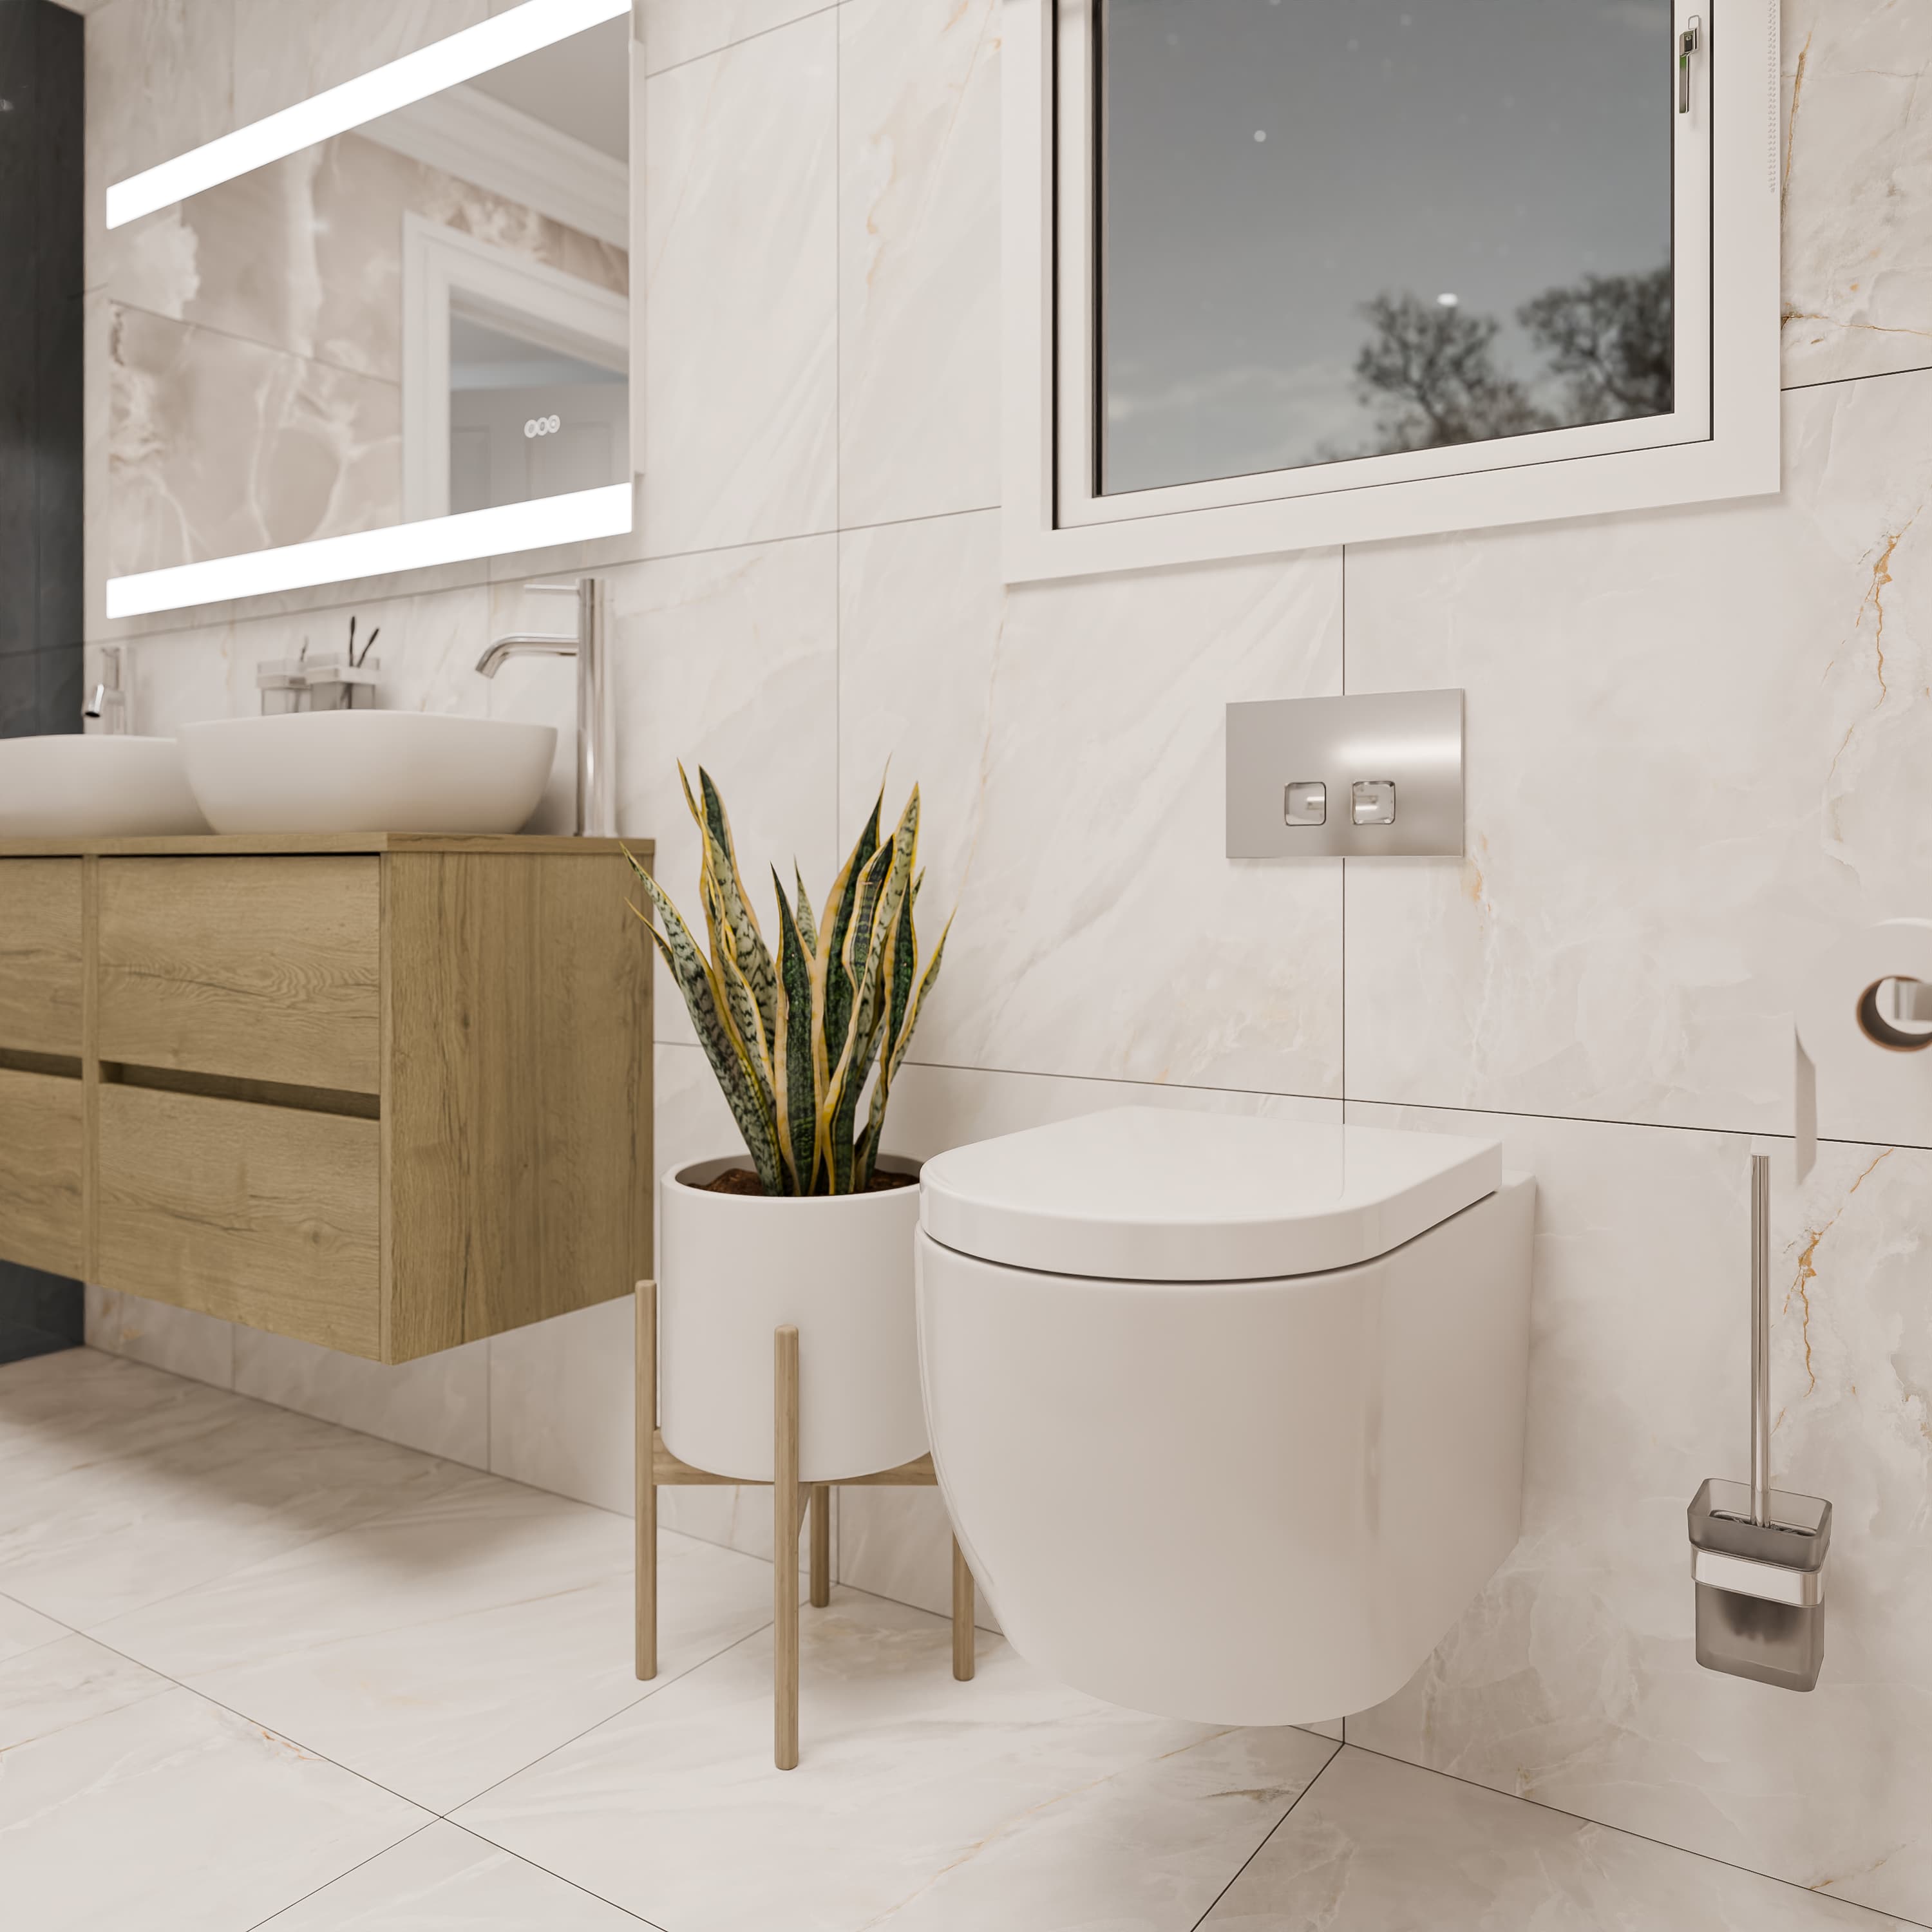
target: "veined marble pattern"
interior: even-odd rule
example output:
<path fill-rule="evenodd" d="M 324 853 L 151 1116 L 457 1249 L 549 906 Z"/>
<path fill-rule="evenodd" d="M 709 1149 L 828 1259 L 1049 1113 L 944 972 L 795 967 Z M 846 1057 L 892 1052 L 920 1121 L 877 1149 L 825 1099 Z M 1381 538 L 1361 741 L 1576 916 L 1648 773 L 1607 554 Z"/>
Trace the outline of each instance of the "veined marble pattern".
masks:
<path fill-rule="evenodd" d="M 602 1932 L 640 1923 L 683 1932 L 978 1931 L 1192 1932 L 1197 1924 L 1372 1932 L 1405 1927 L 1839 1929 L 1886 1923 L 1848 1906 L 1293 1730 L 1232 1730 L 1137 1715 L 1053 1684 L 984 1634 L 974 1682 L 954 1682 L 944 1620 L 842 1588 L 829 1610 L 804 1610 L 803 1762 L 792 1774 L 771 1768 L 768 1567 L 667 1532 L 662 1544 L 666 1673 L 651 1686 L 631 1678 L 628 1523 L 500 1480 L 475 1476 L 256 1563 L 229 1550 L 220 1574 L 83 1636 L 0 1594 L 0 1858 L 10 1915 L 36 1932 L 248 1932 L 268 1922 L 292 1932 L 478 1932 L 491 1927 Z M 82 1352 L 0 1369 L 0 1458 L 49 1511 L 112 1499 L 127 1454 L 157 1457 L 144 1522 L 115 1532 L 140 1555 L 144 1534 L 202 1539 L 206 1473 L 164 1455 L 211 1420 L 245 1411 L 313 1462 L 330 1430 L 202 1387 Z M 64 1492 L 42 1485 L 79 1439 L 94 1445 Z M 447 1820 L 434 1810 L 477 1792 Z"/>
<path fill-rule="evenodd" d="M 1522 1539 L 1428 1665 L 1390 1702 L 1348 1720 L 1350 1741 L 1904 1917 L 1932 1918 L 1932 1333 L 1925 1318 L 1932 1154 L 1830 1144 L 1802 1192 L 1784 1175 L 1774 1192 L 1773 1469 L 1778 1486 L 1831 1498 L 1834 1509 L 1823 1675 L 1814 1693 L 1792 1696 L 1696 1666 L 1684 1509 L 1705 1477 L 1748 1475 L 1748 1137 L 1662 1129 L 1371 1107 L 1349 1102 L 1352 1123 L 1502 1135 L 1506 1166 L 1535 1174 L 1539 1195 Z"/>
<path fill-rule="evenodd" d="M 223 1388 L 234 1386 L 235 1325 L 217 1317 L 88 1284 L 85 1290 L 85 1335 L 89 1347 Z"/>
<path fill-rule="evenodd" d="M 272 1932 L 636 1932 L 638 1919 L 561 1879 L 536 1868 L 440 1820 L 276 1916 Z"/>
<path fill-rule="evenodd" d="M 634 1677 L 632 1528 L 626 1519 L 487 1476 L 473 1475 L 459 1486 L 94 1628 L 102 1642 L 417 1803 L 445 1813 L 770 1622 L 772 1572 L 753 1558 L 682 1537 L 665 1540 L 661 1581 L 661 1675 L 649 1685 Z"/>
<path fill-rule="evenodd" d="M 50 1356 L 40 1376 L 0 1373 L 0 1449 L 10 1479 L 0 1498 L 0 1593 L 70 1625 L 87 1628 L 416 1499 L 432 1497 L 470 1475 L 454 1466 L 84 1349 Z"/>
<path fill-rule="evenodd" d="M 0 1666 L 0 1711 L 32 1724 L 26 1731 L 0 1719 L 0 1870 L 5 1870 L 9 1914 L 39 1932 L 94 1932 L 139 1925 L 143 1932 L 239 1932 L 430 1821 L 419 1808 L 77 1636 Z"/>
<path fill-rule="evenodd" d="M 1333 1096 L 1341 1092 L 1341 862 L 1267 866 L 1225 859 L 1224 712 L 1231 699 L 1330 694 L 1340 688 L 1342 571 L 1339 553 L 999 590 L 998 518 L 987 512 L 849 533 L 842 542 L 839 761 L 850 829 L 890 758 L 897 786 L 916 776 L 938 800 L 922 919 L 934 932 L 956 903 L 958 920 L 919 1038 L 921 1057 L 944 1064 Z"/>
<path fill-rule="evenodd" d="M 1556 1812 L 1515 1804 L 1479 1788 L 1353 1748 L 1345 1748 L 1202 1922 L 1207 1932 L 1503 1932 L 1529 1928 L 1543 1932 L 1883 1932 L 1900 1923 L 1768 1879 L 1696 1858 Z"/>
<path fill-rule="evenodd" d="M 644 467 L 644 535 L 652 554 L 674 554 L 831 530 L 836 521 L 837 320 L 836 13 L 826 11 L 652 76 L 646 83 L 644 246 L 645 372 L 649 458 Z"/>
<path fill-rule="evenodd" d="M 1931 912 L 1932 822 L 1922 808 L 1932 708 L 1932 372 L 1786 394 L 1784 495 L 1777 500 L 1350 548 L 1347 561 L 1349 689 L 1368 692 L 1459 686 L 1468 692 L 1468 857 L 1349 866 L 1346 992 L 1349 1096 L 1789 1133 L 1792 1127 L 1791 1011 L 1809 962 L 1842 934 L 1880 917 Z M 1932 1082 L 1888 1104 L 1826 1075 L 1819 1091 L 1823 1131 L 1847 1139 L 1932 1144 Z"/>
<path fill-rule="evenodd" d="M 805 1624 L 801 1771 L 788 1775 L 770 1772 L 769 1644 L 746 1643 L 462 1810 L 456 1822 L 677 1932 L 784 1926 L 787 1932 L 848 1932 L 846 1928 L 1106 1925 L 1129 1932 L 1184 1932 L 1324 1763 L 1335 1747 L 1298 1730 L 1229 1731 L 1141 1717 L 1050 1684 L 997 1640 L 982 1638 L 976 1679 L 953 1681 L 945 1626 L 922 1613 L 842 1590 Z"/>
<path fill-rule="evenodd" d="M 686 62 L 818 12 L 827 10 L 837 0 L 641 0 L 640 11 L 648 68 L 650 73 Z"/>
<path fill-rule="evenodd" d="M 988 506 L 999 499 L 999 7 L 996 0 L 946 7 L 906 6 L 902 0 L 854 0 L 839 10 L 839 195 L 840 522 L 848 526 Z"/>
<path fill-rule="evenodd" d="M 1932 366 L 1932 120 L 1923 100 L 1926 70 L 1932 58 L 1932 14 L 1913 0 L 1784 0 L 1784 372 L 1787 384 L 1812 382 Z"/>
<path fill-rule="evenodd" d="M 620 740 L 616 772 L 620 830 L 656 841 L 656 875 L 688 920 L 702 926 L 696 890 L 700 845 L 678 779 L 680 760 L 695 789 L 700 764 L 711 772 L 727 803 L 740 860 L 769 939 L 777 918 L 768 883 L 775 867 L 791 892 L 795 861 L 814 896 L 822 896 L 844 854 L 836 849 L 836 791 L 824 750 L 837 730 L 838 618 L 836 540 L 830 536 L 631 566 L 610 574 L 609 621 L 613 656 L 612 698 Z M 655 1021 L 660 1041 L 695 1041 L 682 1001 L 668 975 L 658 974 Z"/>
<path fill-rule="evenodd" d="M 234 123 L 246 124 L 464 29 L 506 8 L 488 0 L 330 0 L 330 4 L 290 10 L 279 0 L 232 0 L 236 80 Z"/>

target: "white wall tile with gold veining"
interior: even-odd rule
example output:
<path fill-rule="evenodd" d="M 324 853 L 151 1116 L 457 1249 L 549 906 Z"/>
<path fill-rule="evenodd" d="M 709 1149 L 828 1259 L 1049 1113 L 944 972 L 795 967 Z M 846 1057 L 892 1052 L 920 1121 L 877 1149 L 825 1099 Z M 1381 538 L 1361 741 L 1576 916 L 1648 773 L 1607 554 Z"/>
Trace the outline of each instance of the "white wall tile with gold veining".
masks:
<path fill-rule="evenodd" d="M 1785 0 L 1783 23 L 1784 368 L 1786 383 L 1808 383 L 1932 365 L 1932 110 L 1925 87 L 1932 62 L 1932 14 L 1916 0 Z"/>
<path fill-rule="evenodd" d="M 1350 1096 L 1771 1132 L 1791 1131 L 1791 1011 L 1810 961 L 1854 926 L 1886 916 L 1932 914 L 1932 825 L 1921 806 L 1932 717 L 1932 373 L 1787 393 L 1784 496 L 1731 506 L 1353 548 L 1348 553 L 1348 688 L 1364 692 L 1459 686 L 1468 692 L 1467 859 L 1351 862 L 1348 884 L 1348 1077 Z M 1932 1142 L 1932 1090 L 1882 1112 L 1840 1095 L 1821 1085 L 1824 1131 L 1846 1138 Z"/>
<path fill-rule="evenodd" d="M 827 530 L 835 524 L 837 456 L 836 16 L 820 14 L 652 77 L 647 85 L 644 273 L 633 283 L 646 292 L 645 534 L 649 553 L 659 556 Z"/>
<path fill-rule="evenodd" d="M 1704 1477 L 1748 1475 L 1748 1138 L 1665 1129 L 1372 1107 L 1349 1103 L 1352 1123 L 1502 1135 L 1508 1166 L 1534 1173 L 1538 1194 L 1523 1537 L 1431 1660 L 1395 1699 L 1348 1720 L 1351 1741 L 1874 1907 L 1924 1920 L 1932 1910 L 1932 1552 L 1923 1532 L 1932 1495 L 1932 1342 L 1924 1318 L 1932 1154 L 1830 1146 L 1803 1192 L 1776 1190 L 1773 1262 L 1773 1472 L 1778 1486 L 1831 1498 L 1834 1510 L 1823 1676 L 1803 1696 L 1700 1670 L 1694 1661 L 1685 1507 Z"/>
<path fill-rule="evenodd" d="M 844 527 L 989 506 L 999 501 L 999 182 L 998 5 L 989 0 L 950 7 L 908 7 L 900 0 L 857 0 L 839 9 L 840 522 Z"/>
<path fill-rule="evenodd" d="M 86 1290 L 86 1335 L 88 1347 L 224 1388 L 234 1384 L 234 1324 L 205 1314 L 88 1284 Z"/>
<path fill-rule="evenodd" d="M 1332 1096 L 1340 1092 L 1340 862 L 1264 866 L 1228 861 L 1225 855 L 1224 710 L 1229 700 L 1320 694 L 1340 688 L 1341 577 L 1338 553 L 1001 590 L 997 516 L 986 512 L 849 533 L 842 539 L 840 758 L 848 835 L 890 758 L 895 788 L 918 776 L 934 800 L 922 922 L 934 937 L 956 900 L 958 916 L 920 1040 L 922 1057 L 948 1064 Z"/>
<path fill-rule="evenodd" d="M 643 36 L 650 72 L 688 62 L 832 7 L 836 0 L 640 0 Z"/>
<path fill-rule="evenodd" d="M 388 1365 L 244 1326 L 234 1330 L 236 1392 L 475 1468 L 488 1466 L 488 1342 L 478 1341 L 399 1364 Z"/>
<path fill-rule="evenodd" d="M 620 831 L 656 842 L 656 875 L 689 922 L 702 928 L 697 890 L 700 843 L 679 782 L 680 760 L 696 790 L 700 764 L 713 775 L 729 812 L 739 860 L 769 941 L 776 933 L 770 882 L 774 866 L 791 892 L 795 860 L 816 899 L 834 875 L 836 804 L 832 763 L 837 700 L 837 539 L 824 537 L 631 566 L 609 573 L 612 702 L 618 728 L 617 781 Z M 654 1012 L 661 1040 L 695 1040 L 676 986 L 660 974 Z"/>
<path fill-rule="evenodd" d="M 236 62 L 234 125 L 243 125 L 307 99 L 483 20 L 491 11 L 484 0 L 331 0 L 327 5 L 290 8 L 280 0 L 232 0 Z"/>

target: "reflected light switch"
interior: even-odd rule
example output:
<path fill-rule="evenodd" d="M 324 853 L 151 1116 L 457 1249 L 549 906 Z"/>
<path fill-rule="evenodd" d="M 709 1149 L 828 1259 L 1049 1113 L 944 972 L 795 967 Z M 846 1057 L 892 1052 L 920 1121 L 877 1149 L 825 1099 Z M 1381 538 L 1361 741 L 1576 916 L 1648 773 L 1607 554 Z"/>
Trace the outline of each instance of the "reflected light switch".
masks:
<path fill-rule="evenodd" d="M 1289 826 L 1319 826 L 1326 823 L 1326 784 L 1320 782 L 1294 782 L 1286 787 L 1284 823 Z"/>
<path fill-rule="evenodd" d="M 1390 825 L 1396 822 L 1396 788 L 1393 781 L 1355 781 L 1352 788 L 1352 822 L 1358 826 Z"/>

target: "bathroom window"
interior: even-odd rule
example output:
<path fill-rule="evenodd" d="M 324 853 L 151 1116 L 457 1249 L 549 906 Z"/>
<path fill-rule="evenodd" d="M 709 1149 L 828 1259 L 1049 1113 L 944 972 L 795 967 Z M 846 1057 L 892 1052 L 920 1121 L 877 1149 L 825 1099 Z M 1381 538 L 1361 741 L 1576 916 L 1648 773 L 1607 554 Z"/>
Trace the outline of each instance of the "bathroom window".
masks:
<path fill-rule="evenodd" d="M 1778 171 L 1776 0 L 1007 0 L 1007 576 L 1047 577 L 1765 492 L 1778 488 Z"/>

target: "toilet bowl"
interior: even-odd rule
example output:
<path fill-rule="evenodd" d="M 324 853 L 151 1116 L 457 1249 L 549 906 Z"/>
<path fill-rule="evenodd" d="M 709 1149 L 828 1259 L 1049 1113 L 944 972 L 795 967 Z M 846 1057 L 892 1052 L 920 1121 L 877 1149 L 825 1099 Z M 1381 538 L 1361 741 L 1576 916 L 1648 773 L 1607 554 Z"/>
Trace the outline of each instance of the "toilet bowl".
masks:
<path fill-rule="evenodd" d="M 1306 1723 L 1368 1708 L 1399 1689 L 1448 1632 L 1515 1542 L 1520 1526 L 1534 1183 L 1503 1175 L 1497 1143 L 1450 1136 L 1128 1108 L 958 1148 L 926 1164 L 916 1244 L 920 1366 L 934 1464 L 960 1543 L 1016 1649 L 1037 1666 L 1106 1700 L 1165 1715 L 1232 1725 Z"/>

